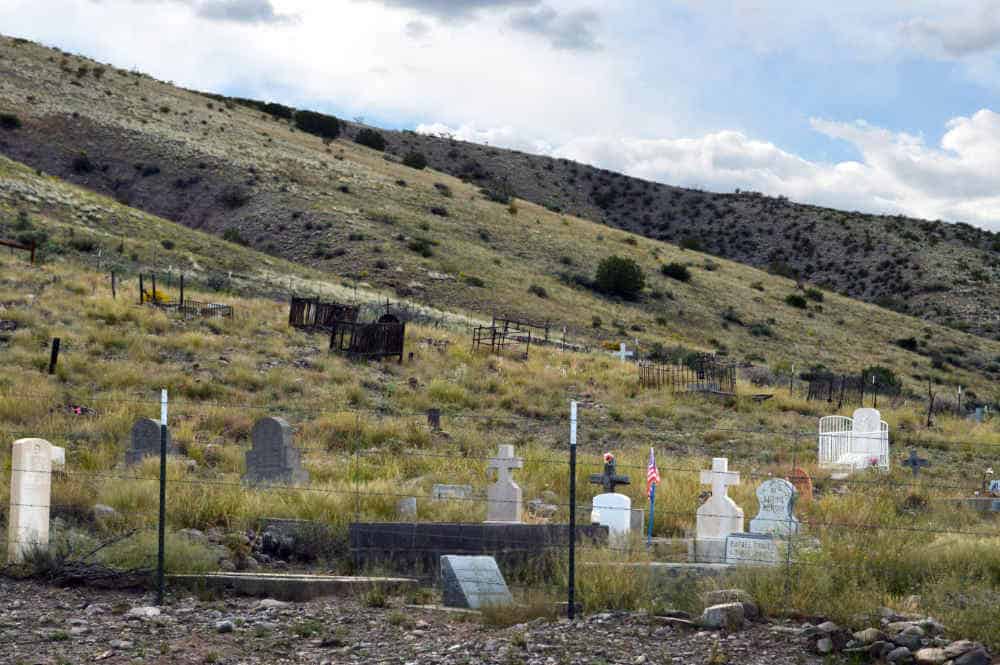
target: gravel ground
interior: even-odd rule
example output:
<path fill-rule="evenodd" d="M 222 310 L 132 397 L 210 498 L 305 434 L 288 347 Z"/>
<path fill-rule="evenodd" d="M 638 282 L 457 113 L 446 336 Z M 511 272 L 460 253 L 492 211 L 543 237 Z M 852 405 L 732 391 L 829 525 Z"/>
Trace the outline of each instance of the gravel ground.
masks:
<path fill-rule="evenodd" d="M 798 629 L 788 624 L 760 622 L 732 635 L 672 625 L 639 614 L 607 613 L 590 616 L 576 622 L 543 620 L 502 628 L 485 626 L 470 615 L 404 607 L 402 599 L 392 598 L 386 608 L 371 608 L 354 599 L 325 599 L 299 604 L 243 598 L 204 602 L 190 596 L 173 599 L 157 614 L 149 594 L 85 589 L 55 589 L 35 583 L 0 579 L 0 662 L 22 664 L 101 663 L 221 663 L 242 664 L 314 663 L 457 664 L 494 663 L 529 665 L 679 663 L 798 665 L 823 662 L 809 653 Z"/>

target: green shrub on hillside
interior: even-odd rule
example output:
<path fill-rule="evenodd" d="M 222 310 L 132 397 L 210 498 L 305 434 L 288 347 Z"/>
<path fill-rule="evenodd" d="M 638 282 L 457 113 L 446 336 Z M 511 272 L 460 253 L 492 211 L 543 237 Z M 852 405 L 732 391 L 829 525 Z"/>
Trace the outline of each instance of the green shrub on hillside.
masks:
<path fill-rule="evenodd" d="M 315 135 L 325 139 L 332 140 L 339 137 L 341 130 L 341 122 L 336 117 L 312 111 L 297 111 L 294 116 L 295 125 L 301 130 Z"/>
<path fill-rule="evenodd" d="M 676 262 L 672 262 L 664 265 L 661 268 L 661 272 L 664 276 L 683 282 L 689 282 L 691 278 L 691 274 L 688 268 L 683 264 Z"/>
<path fill-rule="evenodd" d="M 606 294 L 621 297 L 628 300 L 633 300 L 638 297 L 645 285 L 645 278 L 641 267 L 632 259 L 613 255 L 602 260 L 597 269 L 594 282 L 598 290 Z"/>
<path fill-rule="evenodd" d="M 816 302 L 824 302 L 824 294 L 819 290 L 814 288 L 810 288 L 805 290 L 805 297 Z"/>
<path fill-rule="evenodd" d="M 227 241 L 243 245 L 248 245 L 247 241 L 243 237 L 238 229 L 234 227 L 229 227 L 223 232 L 222 237 Z"/>
<path fill-rule="evenodd" d="M 426 158 L 421 152 L 412 151 L 405 156 L 403 160 L 404 165 L 414 169 L 421 170 L 427 167 L 428 163 Z"/>
<path fill-rule="evenodd" d="M 786 304 L 793 307 L 801 309 L 807 309 L 807 303 L 806 298 L 801 295 L 797 294 L 789 294 L 785 299 Z"/>
<path fill-rule="evenodd" d="M 0 113 L 0 128 L 7 130 L 14 130 L 22 127 L 22 123 L 18 116 L 10 113 Z"/>
<path fill-rule="evenodd" d="M 368 128 L 364 128 L 359 132 L 355 138 L 355 142 L 362 145 L 378 151 L 384 151 L 386 147 L 386 142 L 382 134 L 375 130 Z"/>

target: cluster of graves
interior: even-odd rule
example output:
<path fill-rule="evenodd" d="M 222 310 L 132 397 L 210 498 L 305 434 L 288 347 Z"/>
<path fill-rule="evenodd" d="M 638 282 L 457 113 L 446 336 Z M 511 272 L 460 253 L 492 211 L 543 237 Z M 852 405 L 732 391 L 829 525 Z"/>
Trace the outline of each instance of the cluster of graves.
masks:
<path fill-rule="evenodd" d="M 398 358 L 399 363 L 403 361 L 405 341 L 405 323 L 388 311 L 373 322 L 357 322 L 359 311 L 357 306 L 321 301 L 317 298 L 305 298 L 291 296 L 289 312 L 289 325 L 309 332 L 324 332 L 330 335 L 329 350 L 359 359 Z"/>
<path fill-rule="evenodd" d="M 705 393 L 731 396 L 736 394 L 736 364 L 722 359 L 712 354 L 701 354 L 688 364 L 676 365 L 666 365 L 645 361 L 638 363 L 639 380 L 642 387 L 650 389 L 667 390 L 673 393 Z M 624 357 L 624 347 L 622 353 Z"/>

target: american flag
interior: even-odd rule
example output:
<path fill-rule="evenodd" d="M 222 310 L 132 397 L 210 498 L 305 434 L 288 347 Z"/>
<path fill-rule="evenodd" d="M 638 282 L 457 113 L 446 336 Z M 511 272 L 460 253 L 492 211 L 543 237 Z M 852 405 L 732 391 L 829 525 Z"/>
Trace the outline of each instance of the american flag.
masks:
<path fill-rule="evenodd" d="M 649 461 L 647 469 L 647 497 L 650 496 L 653 485 L 660 483 L 660 476 L 655 461 L 654 450 L 651 446 Z"/>

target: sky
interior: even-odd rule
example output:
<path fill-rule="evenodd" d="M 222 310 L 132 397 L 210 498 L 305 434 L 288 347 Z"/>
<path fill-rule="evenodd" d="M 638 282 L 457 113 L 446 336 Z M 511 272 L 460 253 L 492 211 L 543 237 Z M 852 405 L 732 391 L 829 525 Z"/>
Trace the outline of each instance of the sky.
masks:
<path fill-rule="evenodd" d="M 751 190 L 839 208 L 965 222 L 1000 232 L 1000 4 L 994 0 L 565 0 L 0 0 L 0 30 L 193 88 L 282 102 L 390 128 L 406 128 L 572 159 L 656 181 L 717 191 Z"/>

